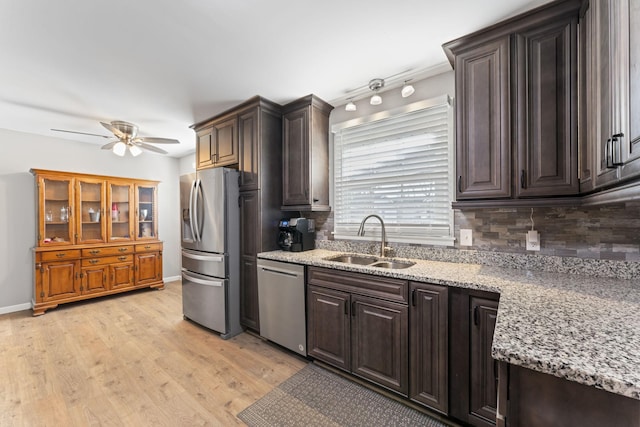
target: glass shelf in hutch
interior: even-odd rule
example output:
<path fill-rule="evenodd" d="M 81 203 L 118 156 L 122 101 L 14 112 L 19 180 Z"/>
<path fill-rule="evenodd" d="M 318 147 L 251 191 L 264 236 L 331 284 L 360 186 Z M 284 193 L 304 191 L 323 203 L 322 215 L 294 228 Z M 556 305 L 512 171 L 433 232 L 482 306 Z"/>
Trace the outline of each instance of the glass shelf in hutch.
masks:
<path fill-rule="evenodd" d="M 156 186 L 149 186 L 137 185 L 136 190 L 137 204 L 136 213 L 138 217 L 138 239 L 153 239 L 157 238 L 156 209 Z"/>
<path fill-rule="evenodd" d="M 78 243 L 97 243 L 106 241 L 104 224 L 103 205 L 105 190 L 105 185 L 103 180 L 94 180 L 85 179 L 78 180 L 76 189 L 79 200 L 79 212 L 76 212 L 76 217 L 80 222 L 78 237 Z"/>
<path fill-rule="evenodd" d="M 109 238 L 111 241 L 126 240 L 132 240 L 131 229 L 131 216 L 130 205 L 132 198 L 132 185 L 126 184 L 120 184 L 110 183 L 109 191 L 110 197 L 110 227 Z"/>
<path fill-rule="evenodd" d="M 40 244 L 47 245 L 53 244 L 58 245 L 73 244 L 73 218 L 72 214 L 73 204 L 73 180 L 52 176 L 41 176 L 38 183 L 41 189 L 40 193 L 39 207 L 44 214 L 39 215 L 39 220 L 40 224 L 38 237 Z"/>

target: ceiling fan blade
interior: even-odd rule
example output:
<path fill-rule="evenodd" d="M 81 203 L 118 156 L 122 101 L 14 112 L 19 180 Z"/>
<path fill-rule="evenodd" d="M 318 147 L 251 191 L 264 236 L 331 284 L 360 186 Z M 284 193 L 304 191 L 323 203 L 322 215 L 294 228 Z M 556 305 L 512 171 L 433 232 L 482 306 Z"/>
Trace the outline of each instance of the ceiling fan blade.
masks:
<path fill-rule="evenodd" d="M 168 154 L 168 152 L 152 145 L 141 142 L 137 142 L 135 145 L 147 150 L 162 154 Z"/>
<path fill-rule="evenodd" d="M 66 130 L 58 129 L 51 129 L 52 131 L 70 133 L 79 134 L 83 135 L 96 136 L 104 138 L 111 138 L 112 136 L 101 135 L 97 134 L 83 132 Z"/>
<path fill-rule="evenodd" d="M 113 141 L 106 144 L 101 147 L 103 150 L 107 150 L 111 149 L 120 141 L 116 140 L 117 141 Z"/>
<path fill-rule="evenodd" d="M 118 138 L 123 139 L 124 139 L 126 135 L 118 129 L 110 124 L 109 123 L 101 122 L 100 122 L 103 127 L 104 127 L 118 137 Z"/>
<path fill-rule="evenodd" d="M 134 140 L 136 142 L 144 142 L 158 144 L 179 144 L 180 142 L 179 140 L 166 138 L 152 137 L 139 137 Z"/>

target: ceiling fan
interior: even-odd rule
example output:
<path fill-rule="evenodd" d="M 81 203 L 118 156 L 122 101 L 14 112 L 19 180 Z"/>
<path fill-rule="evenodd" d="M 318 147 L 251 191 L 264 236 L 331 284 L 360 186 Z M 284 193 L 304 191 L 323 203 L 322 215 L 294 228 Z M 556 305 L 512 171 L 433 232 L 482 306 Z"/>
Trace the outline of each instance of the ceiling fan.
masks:
<path fill-rule="evenodd" d="M 111 132 L 118 139 L 100 147 L 105 150 L 111 149 L 117 156 L 124 156 L 128 147 L 130 153 L 135 157 L 142 153 L 142 149 L 144 149 L 162 154 L 168 154 L 168 152 L 151 144 L 176 144 L 180 142 L 174 139 L 153 137 L 137 137 L 138 126 L 134 124 L 124 121 L 111 121 L 110 123 L 100 122 L 102 126 Z M 96 136 L 104 138 L 112 138 L 112 136 L 107 136 L 98 134 L 58 129 L 51 129 L 52 131 L 72 133 L 85 135 Z"/>

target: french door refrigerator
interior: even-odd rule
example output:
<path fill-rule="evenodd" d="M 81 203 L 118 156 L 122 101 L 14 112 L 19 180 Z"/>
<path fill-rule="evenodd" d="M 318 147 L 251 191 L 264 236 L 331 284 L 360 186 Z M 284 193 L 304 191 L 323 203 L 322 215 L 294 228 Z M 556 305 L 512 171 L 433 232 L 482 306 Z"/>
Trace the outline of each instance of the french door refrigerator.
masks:
<path fill-rule="evenodd" d="M 225 168 L 214 168 L 199 171 L 195 174 L 183 175 L 180 179 L 182 257 L 182 293 L 184 317 L 219 333 L 224 340 L 230 338 L 243 331 L 240 325 L 239 268 L 239 240 L 238 171 Z"/>

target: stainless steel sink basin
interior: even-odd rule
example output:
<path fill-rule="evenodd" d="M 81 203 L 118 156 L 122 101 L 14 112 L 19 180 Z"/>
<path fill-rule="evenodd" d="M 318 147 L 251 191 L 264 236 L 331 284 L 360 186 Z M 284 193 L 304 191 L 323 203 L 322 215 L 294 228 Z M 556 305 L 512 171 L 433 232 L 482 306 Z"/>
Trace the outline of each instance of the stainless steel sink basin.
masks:
<path fill-rule="evenodd" d="M 379 261 L 369 265 L 372 267 L 376 267 L 390 269 L 405 269 L 416 264 L 412 262 L 393 260 L 389 260 L 387 261 Z"/>
<path fill-rule="evenodd" d="M 325 260 L 350 264 L 354 264 L 389 269 L 403 269 L 415 265 L 415 263 L 409 261 L 389 259 L 381 259 L 373 256 L 352 254 L 344 254 L 325 258 Z"/>
<path fill-rule="evenodd" d="M 369 265 L 375 263 L 379 259 L 373 256 L 357 255 L 351 255 L 345 254 L 347 255 L 341 255 L 329 257 L 325 258 L 325 260 L 344 263 L 352 264 L 365 265 Z"/>

